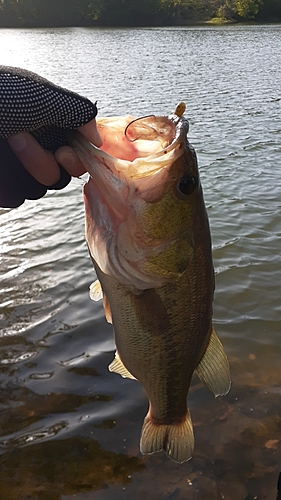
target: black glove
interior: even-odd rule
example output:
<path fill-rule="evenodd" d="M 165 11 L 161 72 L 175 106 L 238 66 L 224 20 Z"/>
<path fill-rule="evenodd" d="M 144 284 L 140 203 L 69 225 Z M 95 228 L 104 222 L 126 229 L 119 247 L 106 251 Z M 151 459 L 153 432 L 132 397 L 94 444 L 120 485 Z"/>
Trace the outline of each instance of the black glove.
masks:
<path fill-rule="evenodd" d="M 59 182 L 48 188 L 34 179 L 25 169 L 9 147 L 6 139 L 10 136 L 25 131 L 31 132 L 43 148 L 54 151 L 59 147 L 67 144 L 64 133 L 65 129 L 75 129 L 95 118 L 97 111 L 96 105 L 77 94 L 57 86 L 38 75 L 22 69 L 0 66 L 0 206 L 13 208 L 21 205 L 25 199 L 37 199 L 43 196 L 48 189 L 60 189 L 66 186 L 70 180 L 70 175 L 61 167 L 61 178 Z"/>

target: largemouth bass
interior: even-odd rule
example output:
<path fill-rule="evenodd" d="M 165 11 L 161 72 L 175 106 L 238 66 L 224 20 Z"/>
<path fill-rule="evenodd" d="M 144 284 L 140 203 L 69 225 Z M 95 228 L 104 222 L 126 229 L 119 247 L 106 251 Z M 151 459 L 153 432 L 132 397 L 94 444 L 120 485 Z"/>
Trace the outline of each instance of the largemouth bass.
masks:
<path fill-rule="evenodd" d="M 214 275 L 212 259 L 210 230 L 200 182 L 196 154 L 187 138 L 188 122 L 183 116 L 184 105 L 180 104 L 173 115 L 165 117 L 152 116 L 139 119 L 129 117 L 98 119 L 98 128 L 103 140 L 103 150 L 96 148 L 80 136 L 73 137 L 71 142 L 91 178 L 84 188 L 86 224 L 86 238 L 98 279 L 91 287 L 90 294 L 94 301 L 103 298 L 106 319 L 113 325 L 117 351 L 109 370 L 140 381 L 149 397 L 149 409 L 143 424 L 140 443 L 140 451 L 147 455 L 164 449 L 170 459 L 181 463 L 191 458 L 194 446 L 193 426 L 187 404 L 187 395 L 194 370 L 215 396 L 227 394 L 230 387 L 229 365 L 221 343 L 212 325 L 212 307 L 214 288 Z"/>

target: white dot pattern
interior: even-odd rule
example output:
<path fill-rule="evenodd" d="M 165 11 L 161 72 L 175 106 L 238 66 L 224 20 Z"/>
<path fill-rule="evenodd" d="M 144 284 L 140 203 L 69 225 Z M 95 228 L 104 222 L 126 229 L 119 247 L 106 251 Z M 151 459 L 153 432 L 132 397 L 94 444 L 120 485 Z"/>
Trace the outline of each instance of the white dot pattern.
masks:
<path fill-rule="evenodd" d="M 74 129 L 86 123 L 95 117 L 97 113 L 96 105 L 92 103 L 87 99 L 55 85 L 36 74 L 21 69 L 0 66 L 0 137 L 5 138 L 17 133 L 24 131 L 32 132 L 35 137 L 45 148 L 53 150 L 66 142 L 63 132 L 64 129 Z"/>

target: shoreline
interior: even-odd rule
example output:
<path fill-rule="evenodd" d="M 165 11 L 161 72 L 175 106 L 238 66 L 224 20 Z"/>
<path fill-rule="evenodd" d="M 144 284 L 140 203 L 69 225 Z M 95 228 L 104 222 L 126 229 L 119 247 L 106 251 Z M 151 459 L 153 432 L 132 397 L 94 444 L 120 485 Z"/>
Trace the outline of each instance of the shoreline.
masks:
<path fill-rule="evenodd" d="M 166 28 L 202 27 L 207 26 L 248 26 L 252 25 L 256 26 L 267 25 L 277 25 L 281 24 L 281 21 L 254 21 L 256 20 L 244 22 L 234 20 L 230 20 L 218 18 L 213 18 L 209 20 L 187 23 L 160 25 L 118 25 L 90 23 L 66 24 L 28 24 L 0 25 L 0 29 L 41 29 L 64 28 L 90 28 L 125 29 Z"/>

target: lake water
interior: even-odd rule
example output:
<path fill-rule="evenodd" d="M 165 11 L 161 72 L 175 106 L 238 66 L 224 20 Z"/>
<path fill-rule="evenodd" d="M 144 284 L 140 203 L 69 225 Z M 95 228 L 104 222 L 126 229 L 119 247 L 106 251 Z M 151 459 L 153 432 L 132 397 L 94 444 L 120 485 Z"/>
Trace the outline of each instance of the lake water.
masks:
<path fill-rule="evenodd" d="M 84 239 L 84 219 L 82 193 L 83 178 L 75 180 L 62 192 L 52 192 L 39 201 L 28 201 L 16 210 L 0 210 L 0 455 L 0 498 L 7 500 L 128 500 L 235 500 L 274 499 L 281 458 L 281 142 L 281 25 L 256 26 L 201 27 L 150 29 L 74 29 L 0 30 L 0 64 L 24 67 L 98 102 L 100 116 L 123 115 L 170 114 L 178 101 L 185 101 L 190 125 L 189 138 L 198 154 L 202 184 L 211 225 L 216 282 L 214 323 L 231 363 L 232 389 L 226 397 L 215 400 L 194 376 L 188 399 L 195 430 L 196 447 L 192 460 L 182 465 L 173 463 L 162 453 L 144 457 L 139 454 L 140 429 L 147 410 L 147 399 L 140 384 L 108 372 L 107 367 L 113 357 L 114 345 L 111 326 L 105 322 L 101 303 L 90 302 L 87 289 L 95 277 Z"/>

